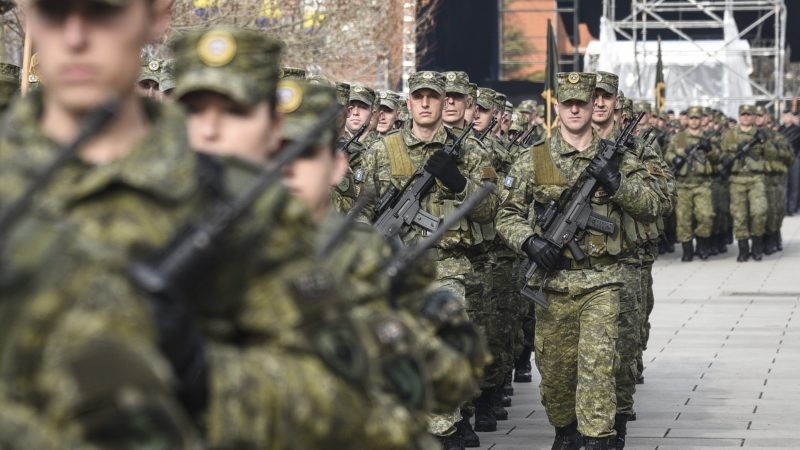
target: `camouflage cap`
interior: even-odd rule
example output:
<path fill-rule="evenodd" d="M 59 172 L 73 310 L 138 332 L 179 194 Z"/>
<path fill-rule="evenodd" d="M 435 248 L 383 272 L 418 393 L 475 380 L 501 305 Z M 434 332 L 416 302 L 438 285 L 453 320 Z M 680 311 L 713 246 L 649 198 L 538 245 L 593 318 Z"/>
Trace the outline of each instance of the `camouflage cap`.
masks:
<path fill-rule="evenodd" d="M 345 106 L 349 103 L 350 90 L 350 84 L 345 82 L 336 82 L 337 98 L 340 105 Z"/>
<path fill-rule="evenodd" d="M 755 114 L 756 109 L 754 105 L 746 104 L 744 104 L 739 106 L 739 115 L 748 114 L 752 115 Z"/>
<path fill-rule="evenodd" d="M 505 105 L 505 109 L 504 107 L 505 113 L 510 114 L 513 112 L 513 105 L 510 101 L 506 100 Z"/>
<path fill-rule="evenodd" d="M 161 73 L 161 77 L 159 81 L 159 89 L 162 93 L 173 89 L 176 87 L 175 70 L 175 63 L 174 59 L 164 60 Z"/>
<path fill-rule="evenodd" d="M 703 114 L 702 107 L 698 106 L 692 106 L 687 109 L 686 114 L 689 118 L 701 118 Z"/>
<path fill-rule="evenodd" d="M 495 91 L 489 88 L 478 87 L 476 97 L 476 104 L 481 107 L 488 110 L 495 108 Z"/>
<path fill-rule="evenodd" d="M 478 88 L 477 84 L 473 83 L 470 83 L 469 86 L 469 95 L 471 96 L 473 100 L 477 98 L 477 92 Z"/>
<path fill-rule="evenodd" d="M 281 79 L 306 79 L 306 72 L 303 68 L 289 67 L 281 67 L 279 77 Z"/>
<path fill-rule="evenodd" d="M 400 103 L 400 96 L 396 93 L 391 91 L 383 90 L 377 91 L 378 102 L 378 106 L 386 107 L 395 112 L 398 108 Z"/>
<path fill-rule="evenodd" d="M 601 89 L 606 92 L 612 94 L 617 94 L 619 82 L 619 78 L 616 74 L 608 72 L 602 71 L 597 71 L 596 73 L 597 75 L 596 88 Z"/>
<path fill-rule="evenodd" d="M 766 108 L 762 105 L 756 105 L 755 108 L 755 114 L 759 116 L 765 115 L 768 113 L 767 112 Z"/>
<path fill-rule="evenodd" d="M 21 68 L 13 64 L 7 63 L 0 63 L 0 83 L 9 84 L 19 85 L 20 81 Z"/>
<path fill-rule="evenodd" d="M 323 75 L 312 75 L 305 78 L 308 82 L 312 84 L 321 84 L 336 89 L 337 85 Z M 338 91 L 337 94 L 338 96 Z"/>
<path fill-rule="evenodd" d="M 520 113 L 512 113 L 511 118 L 511 122 L 509 130 L 512 131 L 522 132 L 527 128 L 528 122 L 524 115 Z"/>
<path fill-rule="evenodd" d="M 626 98 L 621 102 L 622 104 L 622 114 L 627 116 L 630 117 L 634 115 L 633 100 L 630 98 Z"/>
<path fill-rule="evenodd" d="M 577 100 L 583 102 L 590 102 L 594 97 L 594 93 L 596 85 L 596 74 L 592 73 L 576 72 L 560 72 L 556 74 L 557 88 L 557 101 L 562 102 L 570 100 Z"/>
<path fill-rule="evenodd" d="M 535 109 L 537 105 L 537 101 L 530 99 L 526 99 L 521 102 L 517 108 L 519 112 L 526 113 L 532 113 Z"/>
<path fill-rule="evenodd" d="M 709 116 L 713 115 L 713 111 L 712 108 L 708 107 L 703 107 L 703 115 L 705 116 Z"/>
<path fill-rule="evenodd" d="M 137 81 L 139 82 L 147 80 L 151 80 L 160 83 L 161 79 L 161 73 L 164 67 L 164 61 L 157 59 L 152 59 L 150 60 L 143 60 L 141 63 L 141 69 L 139 77 Z"/>
<path fill-rule="evenodd" d="M 444 72 L 445 80 L 445 89 L 446 93 L 456 93 L 464 95 L 470 95 L 469 82 L 469 78 L 466 72 L 460 71 L 450 71 L 448 72 Z"/>
<path fill-rule="evenodd" d="M 338 104 L 337 93 L 336 89 L 328 85 L 296 79 L 283 79 L 277 85 L 277 99 L 276 110 L 284 114 L 284 120 L 281 133 L 284 140 L 292 141 L 301 139 L 318 120 L 321 114 L 333 105 Z M 315 145 L 326 145 L 332 143 L 336 136 L 338 127 L 336 122 L 332 121 L 330 125 L 316 138 Z"/>
<path fill-rule="evenodd" d="M 505 105 L 507 98 L 505 94 L 495 91 L 494 104 L 494 105 L 497 110 L 497 111 L 504 112 L 505 110 Z"/>
<path fill-rule="evenodd" d="M 410 93 L 414 93 L 418 90 L 427 88 L 436 92 L 443 96 L 445 95 L 445 77 L 442 73 L 431 71 L 421 71 L 413 74 L 409 77 L 408 84 Z"/>
<path fill-rule="evenodd" d="M 222 94 L 241 104 L 250 105 L 273 98 L 279 74 L 279 63 L 282 44 L 260 32 L 238 28 L 220 26 L 211 28 L 197 29 L 179 35 L 172 43 L 172 52 L 175 57 L 176 79 L 175 97 L 179 99 L 190 92 L 208 90 Z"/>
<path fill-rule="evenodd" d="M 541 104 L 539 105 L 537 105 L 535 110 L 538 117 L 544 117 L 545 115 L 545 105 Z"/>
<path fill-rule="evenodd" d="M 359 84 L 353 84 L 350 88 L 350 92 L 348 104 L 357 101 L 361 102 L 365 104 L 370 108 L 374 106 L 376 98 L 376 94 L 374 90 L 366 86 Z"/>
<path fill-rule="evenodd" d="M 633 112 L 635 113 L 644 112 L 648 113 L 652 113 L 652 105 L 647 101 L 640 101 L 633 104 Z"/>
<path fill-rule="evenodd" d="M 411 116 L 407 106 L 407 103 L 401 99 L 397 119 L 400 121 L 405 122 L 410 120 Z"/>

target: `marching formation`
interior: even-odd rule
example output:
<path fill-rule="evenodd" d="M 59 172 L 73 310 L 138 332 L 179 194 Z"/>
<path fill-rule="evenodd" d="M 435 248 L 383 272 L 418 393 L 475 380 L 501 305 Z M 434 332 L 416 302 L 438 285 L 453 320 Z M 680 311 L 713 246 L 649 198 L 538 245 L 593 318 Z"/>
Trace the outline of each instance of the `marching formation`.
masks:
<path fill-rule="evenodd" d="M 653 306 L 652 267 L 658 255 L 682 244 L 684 262 L 719 255 L 736 238 L 741 262 L 780 251 L 787 178 L 799 136 L 790 123 L 782 134 L 762 106 L 741 105 L 738 121 L 695 105 L 673 120 L 623 96 L 615 73 L 557 73 L 555 123 L 548 128 L 546 107 L 529 98 L 514 106 L 503 93 L 471 83 L 466 73 L 421 71 L 408 78 L 408 95 L 332 80 L 281 64 L 282 43 L 261 32 L 221 25 L 179 31 L 169 40 L 173 59 L 140 61 L 141 47 L 161 39 L 170 19 L 170 0 L 29 1 L 23 4 L 37 57 L 35 73 L 21 75 L 18 67 L 2 64 L 0 145 L 0 448 L 117 449 L 457 449 L 480 446 L 480 432 L 495 431 L 513 400 L 513 382 L 532 382 L 532 357 L 541 376 L 542 402 L 554 431 L 553 449 L 623 449 L 627 422 L 635 419 L 635 386 L 645 381 L 643 361 Z M 27 77 L 27 95 L 17 96 L 21 76 Z"/>

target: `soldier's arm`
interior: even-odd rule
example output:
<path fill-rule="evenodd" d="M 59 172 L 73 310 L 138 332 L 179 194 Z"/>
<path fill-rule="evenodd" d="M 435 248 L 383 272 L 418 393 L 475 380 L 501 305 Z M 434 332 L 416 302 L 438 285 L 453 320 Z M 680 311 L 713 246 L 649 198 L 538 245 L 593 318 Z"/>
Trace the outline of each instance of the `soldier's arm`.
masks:
<path fill-rule="evenodd" d="M 487 152 L 474 141 L 466 140 L 463 151 L 463 169 L 462 174 L 466 177 L 467 183 L 466 188 L 460 193 L 456 194 L 456 200 L 462 202 L 469 198 L 478 192 L 486 181 L 495 183 L 497 176 L 491 160 Z M 482 224 L 491 222 L 494 218 L 497 208 L 497 192 L 491 193 L 468 214 L 467 218 L 471 221 Z"/>
<path fill-rule="evenodd" d="M 388 188 L 388 184 L 381 182 L 377 173 L 380 170 L 388 170 L 388 168 L 382 168 L 379 164 L 380 157 L 385 160 L 386 148 L 382 138 L 371 144 L 365 151 L 361 168 L 362 172 L 363 183 L 360 191 L 361 193 L 370 192 L 375 193 L 367 202 L 365 207 L 358 220 L 361 222 L 371 224 L 377 219 L 377 203 L 383 193 Z"/>
<path fill-rule="evenodd" d="M 498 233 L 510 248 L 520 253 L 523 244 L 533 233 L 529 216 L 530 206 L 533 201 L 532 192 L 533 166 L 529 150 L 525 150 L 512 166 L 508 176 L 504 182 L 511 185 L 501 202 L 496 218 L 496 228 Z"/>
<path fill-rule="evenodd" d="M 650 175 L 644 165 L 627 152 L 623 157 L 620 171 L 622 175 L 621 183 L 616 193 L 610 199 L 629 213 L 636 220 L 646 223 L 654 222 L 660 215 L 661 206 L 659 195 Z"/>

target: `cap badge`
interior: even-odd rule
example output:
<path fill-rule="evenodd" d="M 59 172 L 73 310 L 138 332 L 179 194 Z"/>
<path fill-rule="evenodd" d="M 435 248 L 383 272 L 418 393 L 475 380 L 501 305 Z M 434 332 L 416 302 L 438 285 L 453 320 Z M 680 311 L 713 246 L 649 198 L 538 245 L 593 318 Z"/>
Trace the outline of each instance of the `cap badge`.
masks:
<path fill-rule="evenodd" d="M 148 67 L 150 70 L 154 72 L 159 70 L 160 68 L 161 67 L 159 62 L 155 60 L 149 62 Z"/>
<path fill-rule="evenodd" d="M 236 41 L 230 33 L 225 31 L 212 31 L 204 35 L 200 40 L 197 48 L 198 54 L 203 63 L 211 67 L 218 67 L 223 66 L 231 62 L 236 55 L 237 47 Z"/>
<path fill-rule="evenodd" d="M 567 78 L 568 82 L 572 83 L 573 84 L 577 84 L 580 80 L 580 76 L 577 72 L 572 72 L 568 74 Z"/>
<path fill-rule="evenodd" d="M 276 107 L 277 111 L 286 114 L 292 113 L 298 109 L 302 102 L 303 97 L 301 88 L 296 82 L 289 80 L 284 80 L 279 83 L 276 93 L 277 97 L 277 103 Z"/>

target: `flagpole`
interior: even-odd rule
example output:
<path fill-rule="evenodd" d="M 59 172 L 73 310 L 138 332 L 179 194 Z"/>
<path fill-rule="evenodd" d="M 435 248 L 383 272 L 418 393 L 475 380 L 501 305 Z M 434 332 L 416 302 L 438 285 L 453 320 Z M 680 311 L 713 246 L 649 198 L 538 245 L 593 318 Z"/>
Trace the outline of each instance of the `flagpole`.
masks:
<path fill-rule="evenodd" d="M 23 50 L 23 63 L 21 75 L 21 81 L 20 90 L 22 97 L 27 95 L 29 88 L 29 75 L 32 52 L 32 44 L 30 34 L 26 28 Z"/>

